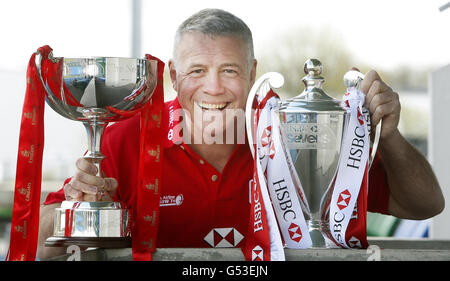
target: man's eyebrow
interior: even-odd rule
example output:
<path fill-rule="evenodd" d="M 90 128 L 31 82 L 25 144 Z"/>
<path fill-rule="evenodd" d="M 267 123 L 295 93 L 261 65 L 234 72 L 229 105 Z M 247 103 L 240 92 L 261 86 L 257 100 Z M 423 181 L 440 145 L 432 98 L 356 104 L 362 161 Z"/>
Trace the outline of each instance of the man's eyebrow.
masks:
<path fill-rule="evenodd" d="M 223 68 L 230 67 L 236 68 L 241 71 L 242 70 L 245 68 L 240 64 L 238 63 L 223 63 L 225 64 L 221 64 L 219 67 L 219 68 Z"/>
<path fill-rule="evenodd" d="M 235 67 L 240 69 L 242 68 L 240 64 L 236 63 L 224 63 L 220 65 L 219 64 L 219 68 L 228 67 Z M 198 67 L 203 68 L 207 66 L 204 64 L 198 63 L 194 63 L 189 65 L 188 65 L 187 69 L 198 68 Z"/>
<path fill-rule="evenodd" d="M 236 63 L 223 63 L 225 64 L 221 64 L 220 67 L 231 67 L 229 66 L 234 67 L 240 68 L 240 64 Z"/>
<path fill-rule="evenodd" d="M 204 64 L 196 63 L 192 63 L 194 64 L 187 65 L 186 68 L 180 69 L 178 69 L 179 72 L 185 74 L 186 74 L 192 70 L 192 69 L 199 68 L 205 68 L 205 65 Z"/>
<path fill-rule="evenodd" d="M 197 63 L 193 63 L 195 64 L 188 65 L 188 68 L 205 67 L 205 65 L 203 64 Z"/>

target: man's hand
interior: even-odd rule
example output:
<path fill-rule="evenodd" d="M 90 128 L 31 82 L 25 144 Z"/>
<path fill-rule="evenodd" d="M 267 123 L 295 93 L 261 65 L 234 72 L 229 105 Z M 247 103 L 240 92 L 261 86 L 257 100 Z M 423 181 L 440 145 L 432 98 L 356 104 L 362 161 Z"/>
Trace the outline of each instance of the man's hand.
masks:
<path fill-rule="evenodd" d="M 391 89 L 380 77 L 376 71 L 371 70 L 365 76 L 361 85 L 361 91 L 366 94 L 365 107 L 368 108 L 371 115 L 372 130 L 383 119 L 379 146 L 378 149 L 387 177 L 390 194 L 389 200 L 388 213 L 399 218 L 422 220 L 439 214 L 445 208 L 445 201 L 440 187 L 431 167 L 426 158 L 411 145 L 401 134 L 398 129 L 401 108 L 398 94 Z"/>
<path fill-rule="evenodd" d="M 395 92 L 384 82 L 382 80 L 376 71 L 372 70 L 365 75 L 363 82 L 362 80 L 361 88 L 362 92 L 366 94 L 365 107 L 368 108 L 371 116 L 371 124 L 373 128 L 382 120 L 383 120 L 380 139 L 385 139 L 389 137 L 397 131 L 400 115 L 401 106 L 399 100 L 399 95 Z"/>
<path fill-rule="evenodd" d="M 96 166 L 94 164 L 83 158 L 79 158 L 76 162 L 77 171 L 70 181 L 64 187 L 64 192 L 67 200 L 72 201 L 112 201 L 117 189 L 117 181 L 113 178 L 103 178 L 96 176 L 98 171 Z"/>

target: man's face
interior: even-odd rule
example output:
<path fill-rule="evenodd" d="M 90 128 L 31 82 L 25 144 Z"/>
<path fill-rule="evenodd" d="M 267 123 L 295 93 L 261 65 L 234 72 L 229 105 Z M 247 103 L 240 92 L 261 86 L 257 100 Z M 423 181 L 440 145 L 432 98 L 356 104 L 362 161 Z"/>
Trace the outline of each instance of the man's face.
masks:
<path fill-rule="evenodd" d="M 244 110 L 248 93 L 255 79 L 256 61 L 249 67 L 248 50 L 244 41 L 238 38 L 229 36 L 219 36 L 213 37 L 197 32 L 183 34 L 178 46 L 175 60 L 169 62 L 170 73 L 174 89 L 178 94 L 178 99 L 182 107 L 195 119 L 195 115 L 222 114 L 225 121 L 225 113 L 232 109 Z M 207 125 L 203 122 L 202 126 Z M 198 127 L 199 123 L 194 125 Z"/>

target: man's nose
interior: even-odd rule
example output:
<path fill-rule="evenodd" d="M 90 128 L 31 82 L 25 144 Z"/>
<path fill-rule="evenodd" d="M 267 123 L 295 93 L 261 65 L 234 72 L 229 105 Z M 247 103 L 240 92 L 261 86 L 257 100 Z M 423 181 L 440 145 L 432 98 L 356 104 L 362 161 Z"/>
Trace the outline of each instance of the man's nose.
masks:
<path fill-rule="evenodd" d="M 219 74 L 219 73 L 210 72 L 205 78 L 203 91 L 207 94 L 212 95 L 219 95 L 224 94 L 225 90 L 223 82 Z"/>

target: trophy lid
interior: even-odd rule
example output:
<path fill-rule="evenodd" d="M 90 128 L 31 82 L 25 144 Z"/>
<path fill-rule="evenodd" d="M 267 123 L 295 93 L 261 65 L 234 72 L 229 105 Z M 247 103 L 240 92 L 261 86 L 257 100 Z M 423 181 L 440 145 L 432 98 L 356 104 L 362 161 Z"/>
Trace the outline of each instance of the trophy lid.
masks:
<path fill-rule="evenodd" d="M 321 62 L 316 59 L 308 59 L 304 65 L 304 71 L 306 74 L 302 80 L 305 85 L 305 89 L 300 95 L 282 102 L 280 105 L 280 111 L 287 112 L 293 111 L 298 112 L 346 112 L 341 105 L 341 101 L 334 98 L 326 94 L 322 88 L 322 85 L 325 80 L 321 75 L 323 70 Z"/>

